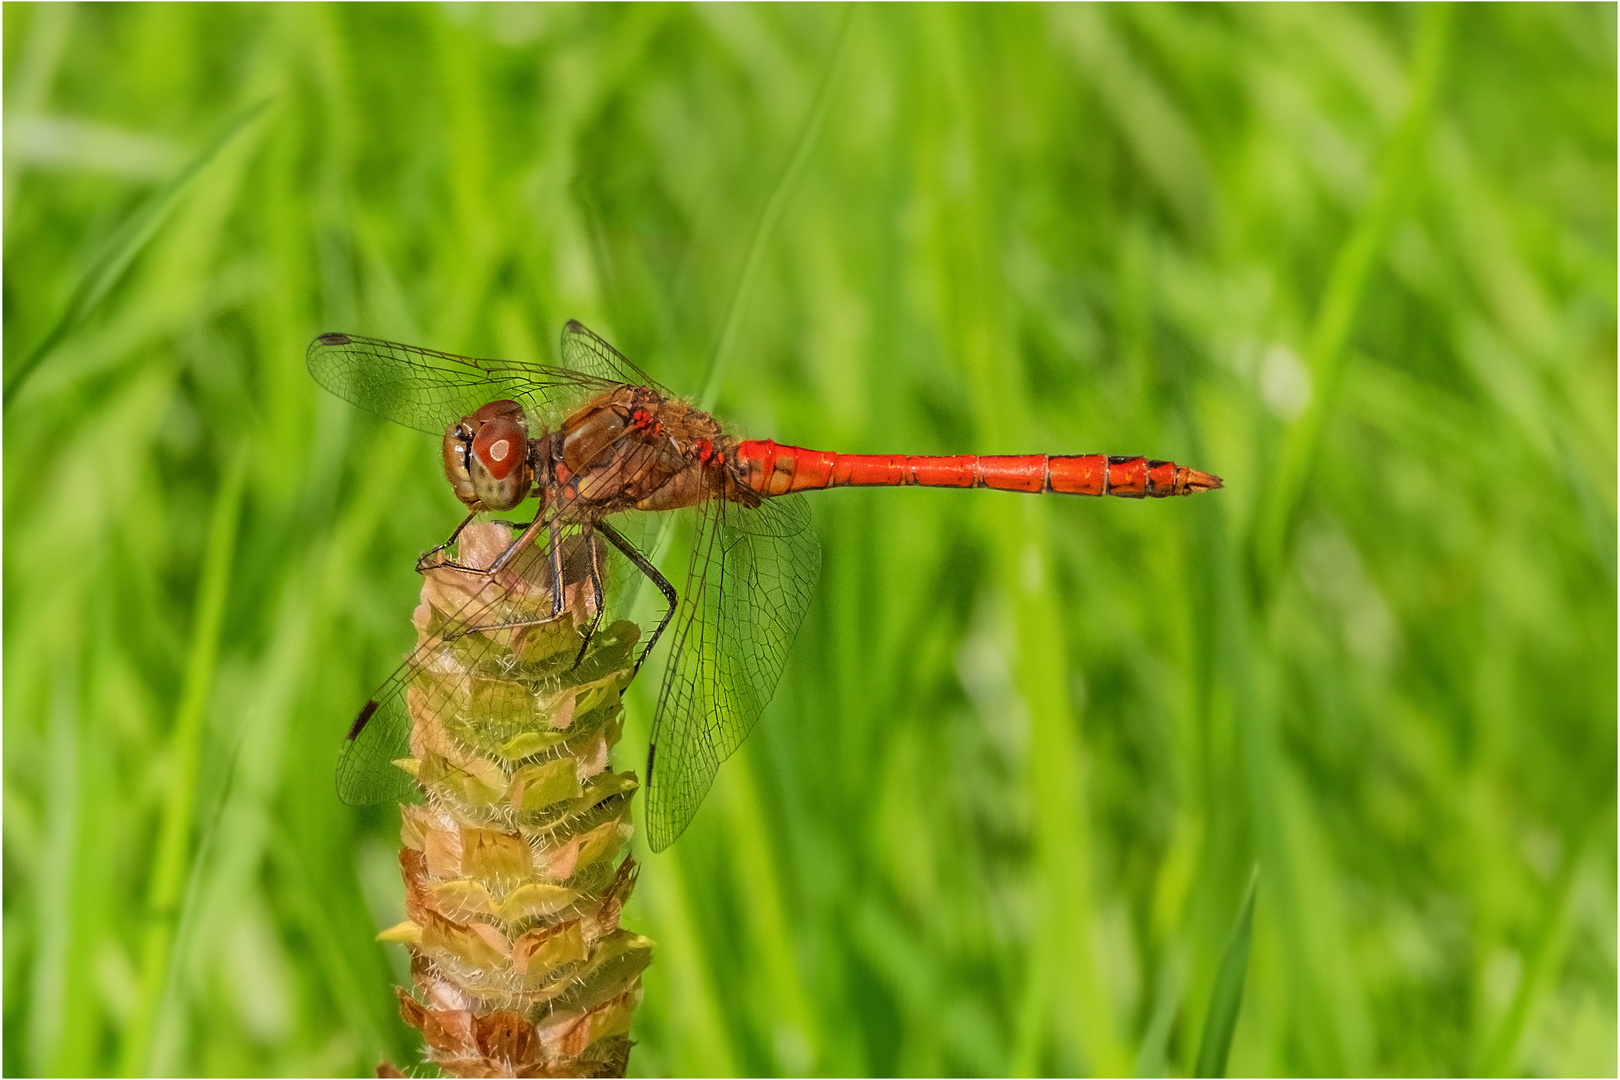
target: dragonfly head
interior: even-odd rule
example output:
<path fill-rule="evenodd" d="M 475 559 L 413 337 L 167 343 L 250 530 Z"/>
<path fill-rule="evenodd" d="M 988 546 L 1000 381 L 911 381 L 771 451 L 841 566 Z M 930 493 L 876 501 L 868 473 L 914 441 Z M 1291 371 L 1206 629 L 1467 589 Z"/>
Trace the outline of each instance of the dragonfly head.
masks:
<path fill-rule="evenodd" d="M 445 470 L 458 498 L 466 504 L 499 511 L 514 508 L 530 494 L 534 481 L 527 422 L 522 407 L 514 401 L 503 400 L 489 403 L 447 430 L 442 448 Z"/>

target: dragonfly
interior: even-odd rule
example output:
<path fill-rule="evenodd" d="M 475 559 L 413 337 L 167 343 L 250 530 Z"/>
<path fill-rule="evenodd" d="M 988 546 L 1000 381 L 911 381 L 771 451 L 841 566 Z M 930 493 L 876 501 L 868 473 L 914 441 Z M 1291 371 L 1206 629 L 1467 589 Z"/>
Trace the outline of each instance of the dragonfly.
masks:
<path fill-rule="evenodd" d="M 323 333 L 307 348 L 307 367 L 319 384 L 365 411 L 441 437 L 444 472 L 467 514 L 448 540 L 422 558 L 446 551 L 479 514 L 511 512 L 533 498 L 536 510 L 530 523 L 512 523 L 512 542 L 480 571 L 498 593 L 502 572 L 531 561 L 548 566 L 553 582 L 583 574 L 594 595 L 595 618 L 578 627 L 581 658 L 601 616 L 604 584 L 595 550 L 604 541 L 657 589 L 663 609 L 637 656 L 637 668 L 673 624 L 648 744 L 646 826 L 649 846 L 660 852 L 685 831 L 724 761 L 742 745 L 772 697 L 819 577 L 820 551 L 802 492 L 838 487 L 924 486 L 1133 498 L 1187 496 L 1222 487 L 1220 477 L 1165 460 L 1107 454 L 930 456 L 836 453 L 737 437 L 712 416 L 666 388 L 578 321 L 568 321 L 561 335 L 560 366 L 464 356 L 346 333 Z M 414 781 L 393 762 L 408 755 L 409 720 L 404 698 L 414 676 L 458 630 L 453 625 L 439 641 L 420 647 L 369 700 L 351 725 L 338 760 L 337 789 L 345 803 L 364 804 L 410 797 Z M 677 590 L 620 524 L 637 512 L 661 515 L 675 510 L 695 514 L 684 589 Z M 458 614 L 460 631 L 469 638 L 488 597 Z M 552 617 L 562 618 L 565 589 L 554 589 Z"/>

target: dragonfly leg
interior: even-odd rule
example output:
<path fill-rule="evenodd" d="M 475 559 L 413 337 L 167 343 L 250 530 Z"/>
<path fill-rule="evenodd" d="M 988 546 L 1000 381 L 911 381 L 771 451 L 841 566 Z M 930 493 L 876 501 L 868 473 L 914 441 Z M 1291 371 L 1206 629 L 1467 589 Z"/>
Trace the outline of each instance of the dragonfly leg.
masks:
<path fill-rule="evenodd" d="M 594 608 L 594 614 L 585 631 L 583 640 L 573 666 L 577 669 L 582 661 L 602 618 L 605 599 L 599 566 L 597 543 L 594 536 L 587 532 L 586 536 L 589 552 L 589 579 L 592 589 Z"/>
<path fill-rule="evenodd" d="M 560 528 L 554 519 L 550 524 L 548 532 L 548 559 L 550 566 L 550 580 L 552 599 L 552 618 L 561 616 L 564 606 L 566 587 L 564 576 Z"/>
<path fill-rule="evenodd" d="M 446 540 L 421 556 L 418 561 L 416 568 L 418 573 L 422 573 L 430 568 L 438 566 L 448 566 L 454 568 L 461 568 L 452 561 L 434 561 L 434 558 L 455 544 L 460 534 L 476 517 L 478 511 L 472 511 L 464 518 Z"/>
<path fill-rule="evenodd" d="M 468 633 L 541 624 L 557 619 L 563 613 L 565 598 L 562 555 L 561 526 L 555 517 L 549 520 L 538 517 L 525 527 L 521 535 L 486 568 L 464 568 L 485 576 L 492 582 L 496 581 L 504 566 L 532 544 L 543 526 L 548 530 L 548 560 L 551 577 L 552 611 L 547 616 L 487 624 L 465 625 L 456 636 Z M 590 573 L 599 616 L 602 605 L 602 589 L 596 565 L 594 541 L 587 536 L 593 546 Z M 594 618 L 589 629 L 594 632 L 597 623 Z"/>
<path fill-rule="evenodd" d="M 473 511 L 466 516 L 446 540 L 421 556 L 417 564 L 417 573 L 424 573 L 427 569 L 442 568 L 461 570 L 477 573 L 489 573 L 486 568 L 468 566 L 454 559 L 439 559 L 435 558 L 455 544 L 460 534 L 474 519 L 480 511 Z M 516 532 L 523 533 L 530 529 L 536 524 L 536 519 L 529 522 L 520 522 L 497 520 L 493 524 L 504 526 Z M 503 553 L 504 557 L 498 565 L 502 565 L 511 558 L 511 553 Z"/>
<path fill-rule="evenodd" d="M 637 672 L 675 613 L 678 601 L 677 592 L 671 584 L 642 553 L 614 528 L 605 522 L 598 522 L 596 528 L 617 548 L 622 552 L 641 573 L 656 586 L 668 604 L 666 610 L 637 659 L 635 668 Z"/>
<path fill-rule="evenodd" d="M 556 521 L 547 522 L 542 516 L 538 516 L 524 528 L 524 530 L 491 564 L 484 572 L 492 576 L 498 574 L 508 563 L 532 544 L 541 527 L 549 525 L 552 531 L 553 542 L 555 546 L 556 528 Z"/>

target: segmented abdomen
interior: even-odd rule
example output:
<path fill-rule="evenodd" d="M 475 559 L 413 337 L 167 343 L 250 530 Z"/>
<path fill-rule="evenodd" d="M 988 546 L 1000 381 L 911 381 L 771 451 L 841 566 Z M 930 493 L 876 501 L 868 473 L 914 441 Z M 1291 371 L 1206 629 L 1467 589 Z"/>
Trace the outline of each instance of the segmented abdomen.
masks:
<path fill-rule="evenodd" d="M 840 454 L 777 444 L 769 440 L 744 441 L 736 445 L 736 459 L 745 471 L 745 483 L 761 495 L 774 496 L 804 490 L 846 486 L 916 486 L 978 488 L 1012 491 L 1140 498 L 1191 494 L 1222 487 L 1221 478 L 1170 462 L 1136 456 L 1081 455 L 1069 456 L 1029 455 L 1012 456 L 968 455 L 954 457 Z"/>

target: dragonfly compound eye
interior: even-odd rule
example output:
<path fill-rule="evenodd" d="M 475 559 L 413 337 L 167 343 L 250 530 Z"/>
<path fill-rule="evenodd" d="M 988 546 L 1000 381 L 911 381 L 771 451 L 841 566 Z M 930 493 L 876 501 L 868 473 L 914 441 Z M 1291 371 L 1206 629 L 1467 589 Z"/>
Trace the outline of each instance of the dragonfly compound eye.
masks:
<path fill-rule="evenodd" d="M 502 415 L 486 421 L 480 426 L 472 441 L 469 473 L 477 498 L 488 510 L 506 510 L 515 507 L 526 498 L 533 484 L 526 427 L 512 415 Z"/>
<path fill-rule="evenodd" d="M 470 505 L 478 499 L 469 470 L 474 429 L 464 421 L 446 430 L 442 448 L 444 468 L 456 495 L 462 502 Z"/>

